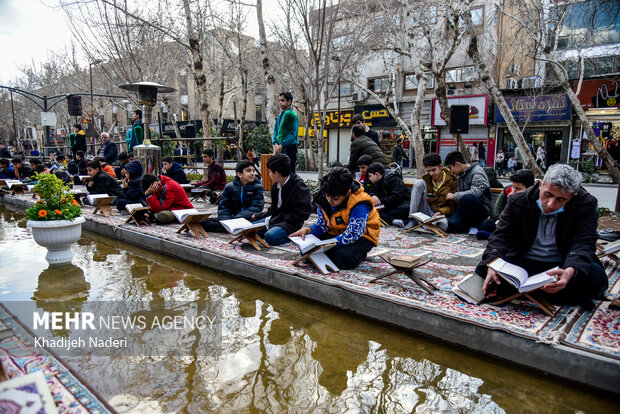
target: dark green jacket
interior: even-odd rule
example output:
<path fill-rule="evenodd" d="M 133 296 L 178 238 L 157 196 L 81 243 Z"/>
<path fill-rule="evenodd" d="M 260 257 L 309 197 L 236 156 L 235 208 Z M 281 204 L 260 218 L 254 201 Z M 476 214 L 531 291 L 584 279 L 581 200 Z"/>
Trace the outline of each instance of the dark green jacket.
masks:
<path fill-rule="evenodd" d="M 362 135 L 351 142 L 350 153 L 350 158 L 348 168 L 351 171 L 358 171 L 357 162 L 360 156 L 365 155 L 369 155 L 373 162 L 379 162 L 386 166 L 388 163 L 384 153 L 376 143 L 370 138 L 364 135 Z"/>

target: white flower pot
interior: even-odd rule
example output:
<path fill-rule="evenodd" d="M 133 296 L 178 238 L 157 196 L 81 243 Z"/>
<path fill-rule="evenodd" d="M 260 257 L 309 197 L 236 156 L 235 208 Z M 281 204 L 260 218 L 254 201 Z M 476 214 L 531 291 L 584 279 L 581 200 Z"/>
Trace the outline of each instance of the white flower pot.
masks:
<path fill-rule="evenodd" d="M 44 221 L 28 220 L 26 224 L 32 231 L 33 237 L 36 243 L 48 249 L 46 260 L 51 264 L 59 264 L 70 263 L 73 257 L 71 246 L 81 237 L 81 231 L 82 225 L 85 221 L 84 216 L 76 217 L 73 221 L 67 220 L 48 220 Z"/>

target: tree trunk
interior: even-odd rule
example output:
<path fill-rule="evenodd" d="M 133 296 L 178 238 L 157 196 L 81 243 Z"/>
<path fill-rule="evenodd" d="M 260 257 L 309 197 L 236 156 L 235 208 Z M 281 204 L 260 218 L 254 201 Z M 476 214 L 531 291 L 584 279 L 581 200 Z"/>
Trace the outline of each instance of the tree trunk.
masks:
<path fill-rule="evenodd" d="M 262 61 L 263 73 L 265 81 L 265 91 L 266 101 L 264 107 L 265 108 L 264 112 L 269 126 L 269 130 L 273 131 L 276 117 L 275 113 L 275 78 L 273 75 L 270 63 L 268 45 L 265 30 L 262 11 L 262 0 L 257 0 L 257 15 L 259 34 L 260 49 Z"/>
<path fill-rule="evenodd" d="M 204 73 L 203 58 L 200 49 L 199 39 L 194 30 L 193 25 L 189 0 L 183 0 L 183 4 L 185 13 L 186 20 L 188 41 L 192 57 L 193 67 L 193 74 L 195 83 L 198 90 L 198 96 L 200 104 L 200 109 L 203 120 L 203 137 L 211 137 L 210 125 L 211 127 L 206 78 Z M 206 141 L 205 148 L 211 148 L 211 141 Z"/>
<path fill-rule="evenodd" d="M 217 136 L 221 136 L 221 134 L 224 118 L 224 113 L 225 111 L 224 106 L 225 90 L 224 75 L 225 74 L 221 73 L 221 78 L 219 96 L 219 111 L 218 122 L 215 129 Z"/>
<path fill-rule="evenodd" d="M 531 170 L 537 178 L 543 178 L 543 172 L 536 163 L 535 159 L 528 147 L 521 130 L 515 120 L 501 92 L 490 75 L 489 71 L 486 65 L 482 60 L 478 48 L 478 37 L 472 22 L 470 13 L 464 13 L 465 22 L 469 29 L 470 37 L 470 42 L 467 51 L 468 56 L 471 58 L 485 85 L 499 109 L 506 122 L 508 128 L 523 158 L 525 168 Z"/>
<path fill-rule="evenodd" d="M 420 118 L 425 96 L 426 84 L 426 77 L 421 72 L 415 74 L 418 79 L 418 87 L 416 99 L 411 117 L 412 133 L 412 142 L 415 153 L 416 174 L 419 179 L 424 175 L 425 171 L 423 164 L 423 158 L 425 154 L 423 142 L 423 138 L 421 133 Z"/>
<path fill-rule="evenodd" d="M 242 94 L 242 103 L 240 121 L 239 129 L 238 150 L 238 161 L 242 160 L 241 153 L 243 152 L 245 155 L 244 146 L 244 132 L 248 97 L 247 99 L 248 91 L 248 75 L 247 70 L 243 69 L 241 70 Z"/>
<path fill-rule="evenodd" d="M 438 101 L 440 106 L 441 111 L 441 115 L 443 119 L 446 123 L 446 127 L 449 131 L 450 127 L 450 109 L 446 93 L 446 85 L 445 80 L 443 76 L 435 76 L 436 85 L 435 92 Z M 462 153 L 466 162 L 471 164 L 471 156 L 469 152 L 464 143 L 464 141 L 460 135 L 461 134 L 453 134 L 453 135 L 458 151 Z"/>
<path fill-rule="evenodd" d="M 581 125 L 586 134 L 588 140 L 593 146 L 599 157 L 605 161 L 609 173 L 614 183 L 620 182 L 620 170 L 615 166 L 615 162 L 611 156 L 606 150 L 604 146 L 594 132 L 587 116 L 585 113 L 577 96 L 570 86 L 566 77 L 555 61 L 553 61 L 552 65 L 557 76 L 561 81 L 562 88 L 567 95 L 581 123 Z"/>

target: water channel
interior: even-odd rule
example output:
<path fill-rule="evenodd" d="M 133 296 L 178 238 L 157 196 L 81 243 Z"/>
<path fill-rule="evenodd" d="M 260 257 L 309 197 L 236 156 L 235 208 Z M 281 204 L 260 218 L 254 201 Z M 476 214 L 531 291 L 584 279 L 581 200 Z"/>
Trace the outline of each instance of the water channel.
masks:
<path fill-rule="evenodd" d="M 188 356 L 173 358 L 146 356 L 70 356 L 62 359 L 103 397 L 117 407 L 135 412 L 334 412 L 490 412 L 620 412 L 618 398 L 476 353 L 276 291 L 238 278 L 186 263 L 86 231 L 74 249 L 73 265 L 49 268 L 44 258 L 45 251 L 34 243 L 22 219 L 23 213 L 0 203 L 0 301 L 34 301 L 38 309 L 48 309 L 55 300 L 62 300 L 67 307 L 80 307 L 86 301 L 174 301 L 203 304 L 216 298 L 222 305 L 222 336 L 221 353 L 209 356 L 195 348 Z"/>

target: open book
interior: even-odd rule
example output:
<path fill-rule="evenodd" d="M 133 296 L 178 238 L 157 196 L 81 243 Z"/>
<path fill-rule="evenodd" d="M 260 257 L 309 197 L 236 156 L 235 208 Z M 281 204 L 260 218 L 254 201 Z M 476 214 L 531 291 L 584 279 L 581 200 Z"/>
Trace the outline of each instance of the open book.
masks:
<path fill-rule="evenodd" d="M 243 218 L 239 218 L 237 219 L 233 219 L 220 221 L 220 223 L 230 234 L 236 235 L 246 230 L 254 229 L 258 229 L 266 226 L 265 222 L 256 223 L 254 224 L 248 220 Z"/>
<path fill-rule="evenodd" d="M 482 288 L 483 288 L 484 280 L 483 278 L 475 274 L 471 274 L 465 278 L 457 285 L 451 290 L 458 296 L 468 302 L 474 304 L 480 304 L 485 298 Z"/>
<path fill-rule="evenodd" d="M 305 254 L 314 249 L 318 247 L 324 246 L 337 243 L 337 239 L 333 238 L 325 240 L 322 240 L 311 234 L 306 235 L 304 241 L 300 236 L 288 237 L 299 249 L 302 254 Z M 321 249 L 323 252 L 334 246 L 330 246 Z"/>
<path fill-rule="evenodd" d="M 544 272 L 529 276 L 526 270 L 518 266 L 509 263 L 500 258 L 497 258 L 487 265 L 494 270 L 504 279 L 516 288 L 521 293 L 530 292 L 556 280 L 554 276 L 548 275 L 547 272 L 558 269 L 557 266 Z"/>
<path fill-rule="evenodd" d="M 445 215 L 429 216 L 421 212 L 411 213 L 410 217 L 415 219 L 416 220 L 420 223 L 424 224 L 431 223 L 438 221 L 445 218 Z"/>
<path fill-rule="evenodd" d="M 91 181 L 91 177 L 88 175 L 78 175 L 79 180 L 83 183 L 87 183 L 87 182 Z"/>
<path fill-rule="evenodd" d="M 617 240 L 617 241 L 606 244 L 604 247 L 603 253 L 606 255 L 612 254 L 617 252 L 620 251 L 620 240 Z"/>
<path fill-rule="evenodd" d="M 185 218 L 191 215 L 198 214 L 202 214 L 197 210 L 193 208 L 192 209 L 188 209 L 172 210 L 171 211 L 180 224 L 181 223 L 185 220 Z"/>
<path fill-rule="evenodd" d="M 322 240 L 311 234 L 305 236 L 304 240 L 297 236 L 289 237 L 292 242 L 298 247 L 302 255 L 308 255 L 307 258 L 316 266 L 318 270 L 325 274 L 329 273 L 330 271 L 337 272 L 340 270 L 325 253 L 328 250 L 334 246 L 338 239 L 334 238 Z"/>
<path fill-rule="evenodd" d="M 125 205 L 125 209 L 131 214 L 135 211 L 147 211 L 150 209 L 149 208 L 144 206 L 140 203 L 133 203 L 131 204 L 127 204 Z"/>

